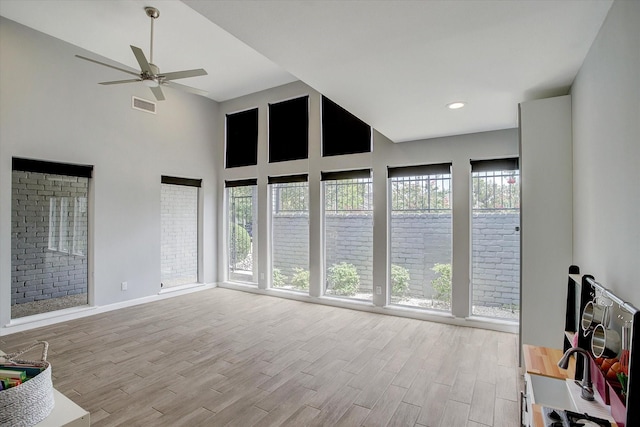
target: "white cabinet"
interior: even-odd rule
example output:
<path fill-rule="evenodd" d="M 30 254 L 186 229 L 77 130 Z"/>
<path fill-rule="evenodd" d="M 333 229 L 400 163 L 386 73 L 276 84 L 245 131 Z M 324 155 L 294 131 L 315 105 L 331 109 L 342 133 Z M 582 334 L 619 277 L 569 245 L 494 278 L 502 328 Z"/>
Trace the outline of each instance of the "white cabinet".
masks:
<path fill-rule="evenodd" d="M 521 217 L 521 343 L 562 349 L 562 338 L 558 331 L 564 330 L 564 319 L 566 296 L 566 269 L 572 262 L 572 151 L 571 96 L 563 96 L 520 103 L 519 107 L 520 137 Z"/>

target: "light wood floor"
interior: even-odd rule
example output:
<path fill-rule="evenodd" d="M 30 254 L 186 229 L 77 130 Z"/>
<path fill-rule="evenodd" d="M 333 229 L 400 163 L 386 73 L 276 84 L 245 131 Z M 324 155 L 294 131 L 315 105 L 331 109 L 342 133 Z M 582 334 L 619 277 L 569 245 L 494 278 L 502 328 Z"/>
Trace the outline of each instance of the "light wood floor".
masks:
<path fill-rule="evenodd" d="M 0 348 L 8 352 L 22 348 L 34 340 L 48 340 L 55 387 L 91 413 L 92 425 L 193 426 L 308 426 L 517 426 L 519 421 L 517 350 L 517 335 L 361 312 L 217 288 L 29 331 L 0 337 Z"/>

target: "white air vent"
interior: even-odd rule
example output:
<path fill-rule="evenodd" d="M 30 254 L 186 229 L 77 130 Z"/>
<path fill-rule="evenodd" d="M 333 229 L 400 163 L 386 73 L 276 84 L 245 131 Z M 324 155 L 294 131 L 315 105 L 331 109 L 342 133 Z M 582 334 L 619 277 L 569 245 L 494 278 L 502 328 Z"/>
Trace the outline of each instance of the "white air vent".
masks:
<path fill-rule="evenodd" d="M 132 108 L 138 110 L 154 114 L 156 114 L 156 103 L 151 101 L 132 96 Z"/>

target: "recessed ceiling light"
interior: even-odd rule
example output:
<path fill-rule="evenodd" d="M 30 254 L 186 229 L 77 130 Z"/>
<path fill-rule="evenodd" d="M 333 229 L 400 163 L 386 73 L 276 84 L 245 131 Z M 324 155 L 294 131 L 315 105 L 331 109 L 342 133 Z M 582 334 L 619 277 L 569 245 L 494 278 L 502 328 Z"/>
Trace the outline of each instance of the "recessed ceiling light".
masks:
<path fill-rule="evenodd" d="M 462 108 L 467 104 L 464 102 L 454 102 L 447 104 L 447 106 L 448 108 L 453 110 Z"/>

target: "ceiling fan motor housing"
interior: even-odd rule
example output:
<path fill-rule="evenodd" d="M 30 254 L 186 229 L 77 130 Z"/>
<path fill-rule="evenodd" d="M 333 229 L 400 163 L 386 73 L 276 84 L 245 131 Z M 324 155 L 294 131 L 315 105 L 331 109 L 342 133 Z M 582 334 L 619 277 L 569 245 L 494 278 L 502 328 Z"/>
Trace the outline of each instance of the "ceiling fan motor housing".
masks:
<path fill-rule="evenodd" d="M 159 11 L 157 8 L 148 6 L 144 8 L 148 17 L 155 19 L 159 17 Z"/>

